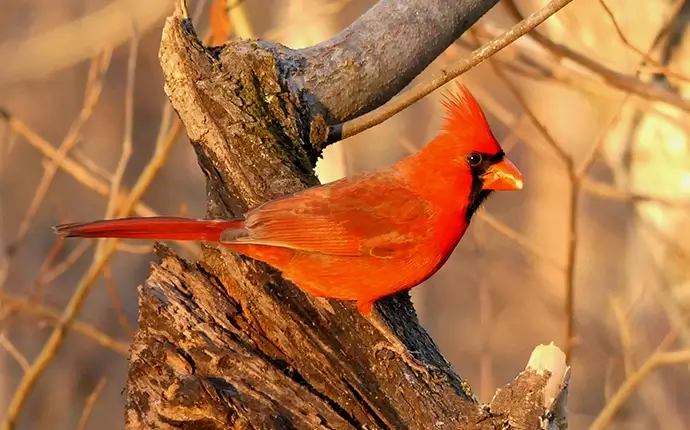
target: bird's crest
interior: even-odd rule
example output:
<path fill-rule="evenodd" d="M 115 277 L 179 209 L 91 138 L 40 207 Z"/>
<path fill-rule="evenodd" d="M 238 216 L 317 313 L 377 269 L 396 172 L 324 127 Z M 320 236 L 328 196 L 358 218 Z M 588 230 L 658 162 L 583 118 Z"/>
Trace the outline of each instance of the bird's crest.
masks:
<path fill-rule="evenodd" d="M 446 111 L 442 128 L 448 136 L 455 136 L 461 139 L 468 138 L 476 145 L 487 146 L 484 148 L 475 148 L 478 150 L 491 153 L 495 152 L 499 149 L 484 113 L 478 102 L 466 87 L 458 82 L 457 84 L 458 90 L 456 93 L 446 93 L 442 102 Z"/>

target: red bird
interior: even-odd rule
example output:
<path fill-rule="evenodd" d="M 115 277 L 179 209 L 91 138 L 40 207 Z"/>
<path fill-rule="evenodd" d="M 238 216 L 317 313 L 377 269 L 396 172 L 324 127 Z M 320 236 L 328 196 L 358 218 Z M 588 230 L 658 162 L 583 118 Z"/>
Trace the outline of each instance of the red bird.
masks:
<path fill-rule="evenodd" d="M 370 316 L 373 303 L 381 298 L 416 286 L 434 274 L 445 263 L 465 232 L 475 211 L 494 190 L 520 190 L 523 185 L 521 174 L 505 155 L 492 133 L 479 104 L 464 86 L 459 85 L 459 93 L 445 99 L 446 117 L 442 132 L 423 149 L 388 168 L 347 178 L 270 201 L 233 220 L 199 220 L 170 217 L 130 218 L 61 225 L 54 229 L 63 237 L 123 238 L 217 242 L 237 252 L 269 264 L 283 272 L 283 277 L 314 296 L 356 301 L 358 309 L 366 318 Z M 390 341 L 394 348 L 411 367 L 428 375 L 427 369 L 411 360 L 404 345 L 375 319 L 368 318 Z"/>
<path fill-rule="evenodd" d="M 416 286 L 434 274 L 445 263 L 465 232 L 475 211 L 494 190 L 520 190 L 523 186 L 522 175 L 507 158 L 494 136 L 478 102 L 464 86 L 458 84 L 459 92 L 445 98 L 446 119 L 441 133 L 424 148 L 389 168 L 361 174 L 311 188 L 267 202 L 232 220 L 200 220 L 171 217 L 129 218 L 60 225 L 55 228 L 57 234 L 66 237 L 117 238 L 217 242 L 237 252 L 269 264 L 283 272 L 283 277 L 314 296 L 356 301 L 359 312 L 368 317 L 376 300 Z"/>
<path fill-rule="evenodd" d="M 313 296 L 356 301 L 358 310 L 366 317 L 370 316 L 373 303 L 380 298 L 415 287 L 438 271 L 447 260 L 466 230 L 475 211 L 493 191 L 522 189 L 522 175 L 507 158 L 495 138 L 477 101 L 464 86 L 458 84 L 459 92 L 444 99 L 446 116 L 442 132 L 424 148 L 389 168 L 362 174 L 308 189 L 267 202 L 232 220 L 200 220 L 172 217 L 130 218 L 60 225 L 55 228 L 57 234 L 66 237 L 115 238 L 216 242 L 242 254 L 269 264 L 283 272 L 282 276 Z M 407 357 L 405 347 L 375 320 L 367 318 L 388 338 L 411 367 L 425 371 Z"/>

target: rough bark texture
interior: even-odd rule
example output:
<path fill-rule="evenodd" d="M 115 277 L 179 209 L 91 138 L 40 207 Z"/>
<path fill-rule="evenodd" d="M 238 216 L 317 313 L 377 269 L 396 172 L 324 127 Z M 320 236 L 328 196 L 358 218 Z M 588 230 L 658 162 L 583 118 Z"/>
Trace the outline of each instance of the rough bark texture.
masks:
<path fill-rule="evenodd" d="M 419 360 L 439 369 L 430 380 L 419 376 L 394 353 L 373 347 L 386 339 L 358 314 L 353 304 L 313 298 L 283 280 L 274 269 L 221 248 L 205 247 L 199 264 L 183 261 L 161 245 L 156 249 L 162 264 L 153 265 L 152 274 L 140 291 L 139 325 L 131 351 L 126 412 L 127 428 L 261 429 L 423 429 L 453 429 L 534 428 L 546 411 L 543 393 L 549 376 L 526 371 L 492 406 L 479 406 L 467 385 L 452 369 L 418 321 L 407 293 L 381 301 L 376 307 Z M 379 95 L 345 96 L 339 110 L 324 81 L 308 91 L 293 88 L 300 64 L 286 57 L 286 49 L 250 41 L 236 41 L 210 51 L 200 45 L 190 23 L 177 13 L 167 21 L 162 38 L 160 58 L 165 77 L 165 89 L 186 130 L 207 179 L 208 217 L 225 219 L 268 200 L 318 183 L 312 170 L 326 123 L 372 108 L 386 100 L 423 68 L 418 62 L 402 81 L 391 74 Z M 469 7 L 465 20 L 476 19 L 496 1 L 461 1 L 456 3 Z M 469 24 L 455 14 L 449 22 L 459 27 L 443 36 L 447 45 Z M 328 120 L 315 111 L 312 96 L 318 95 L 330 103 Z M 330 82 L 334 88 L 356 88 L 354 74 L 342 78 L 344 82 Z M 417 13 L 410 2 L 381 1 L 390 7 L 409 4 L 400 14 Z M 312 62 L 304 71 L 305 77 L 320 73 Z M 313 61 L 327 57 L 322 51 Z"/>

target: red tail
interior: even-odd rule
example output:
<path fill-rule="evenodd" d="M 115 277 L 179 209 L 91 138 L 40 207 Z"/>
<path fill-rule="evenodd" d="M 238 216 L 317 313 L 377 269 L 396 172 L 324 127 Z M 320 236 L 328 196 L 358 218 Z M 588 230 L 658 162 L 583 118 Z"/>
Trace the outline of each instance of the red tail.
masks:
<path fill-rule="evenodd" d="M 80 223 L 65 224 L 54 227 L 56 234 L 65 237 L 105 238 L 121 238 L 186 241 L 219 241 L 221 233 L 229 229 L 242 229 L 244 225 L 244 219 L 240 218 L 233 220 L 200 220 L 177 217 L 150 217 L 146 218 L 127 218 Z"/>

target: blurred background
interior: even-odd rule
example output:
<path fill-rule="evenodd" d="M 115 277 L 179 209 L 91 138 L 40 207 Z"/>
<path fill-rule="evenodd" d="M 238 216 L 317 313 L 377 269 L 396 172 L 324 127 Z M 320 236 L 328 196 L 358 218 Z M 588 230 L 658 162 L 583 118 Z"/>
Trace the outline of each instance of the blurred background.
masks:
<path fill-rule="evenodd" d="M 569 403 L 571 428 L 652 429 L 690 429 L 690 260 L 690 120 L 690 0 L 641 0 L 633 3 L 608 0 L 577 0 L 539 27 L 539 35 L 525 37 L 461 77 L 483 105 L 497 137 L 526 178 L 524 191 L 493 196 L 479 213 L 461 244 L 440 272 L 412 293 L 421 321 L 460 375 L 468 379 L 482 401 L 489 401 L 496 388 L 518 375 L 536 344 L 552 342 L 573 354 Z M 165 214 L 204 217 L 204 180 L 190 145 L 167 105 L 157 53 L 163 21 L 172 10 L 172 0 L 27 0 L 4 3 L 0 21 L 0 109 L 11 118 L 0 122 L 0 418 L 18 398 L 25 398 L 17 429 L 122 429 L 127 350 L 137 318 L 137 290 L 155 259 L 149 243 L 122 243 L 105 269 L 93 275 L 92 289 L 59 350 L 38 356 L 93 260 L 96 241 L 58 241 L 50 227 L 58 223 L 96 219 L 117 213 L 118 205 L 136 183 L 144 193 L 132 212 L 137 215 Z M 218 43 L 226 37 L 262 38 L 300 49 L 333 37 L 374 4 L 375 0 L 248 0 L 230 3 L 190 0 L 199 34 L 207 34 L 211 22 Z M 441 123 L 440 89 L 378 127 L 328 148 L 316 171 L 323 182 L 395 162 L 434 137 Z M 413 84 L 459 60 L 543 5 L 546 0 L 504 0 L 443 54 Z M 183 255 L 193 259 L 193 248 L 176 246 Z M 37 361 L 46 370 L 34 379 Z M 140 180 L 143 170 L 156 175 Z"/>

